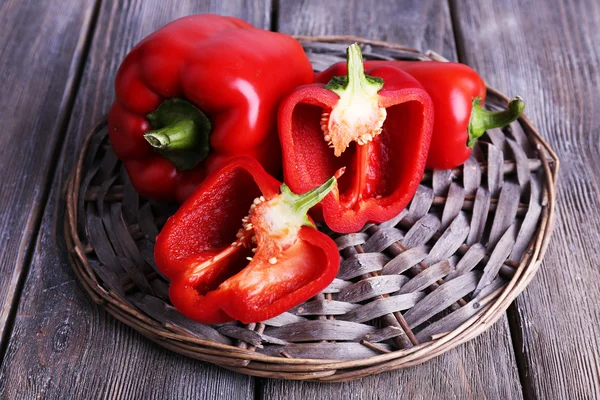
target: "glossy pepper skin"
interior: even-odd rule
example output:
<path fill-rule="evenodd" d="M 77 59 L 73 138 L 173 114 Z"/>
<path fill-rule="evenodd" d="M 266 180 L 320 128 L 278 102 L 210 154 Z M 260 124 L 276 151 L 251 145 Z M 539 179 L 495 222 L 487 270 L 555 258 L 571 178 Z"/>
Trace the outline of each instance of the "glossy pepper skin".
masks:
<path fill-rule="evenodd" d="M 170 298 L 174 306 L 187 317 L 203 323 L 221 323 L 234 319 L 247 323 L 269 319 L 314 296 L 326 287 L 336 276 L 339 268 L 340 258 L 335 242 L 325 234 L 318 231 L 305 213 L 335 187 L 335 178 L 331 178 L 323 186 L 302 195 L 296 195 L 266 172 L 256 160 L 248 157 L 241 157 L 233 160 L 223 168 L 207 177 L 164 226 L 156 240 L 155 258 L 158 269 L 171 279 Z"/>
<path fill-rule="evenodd" d="M 400 68 L 418 80 L 431 97 L 434 105 L 434 125 L 427 163 L 427 169 L 451 169 L 462 165 L 470 155 L 475 142 L 487 129 L 505 126 L 518 118 L 524 109 L 524 103 L 519 96 L 510 102 L 507 110 L 493 112 L 482 109 L 486 96 L 486 86 L 484 81 L 473 69 L 464 64 L 449 62 L 389 61 L 368 61 L 364 63 L 366 69 L 388 66 Z M 344 70 L 344 63 L 339 63 L 317 76 L 317 81 L 327 81 Z"/>
<path fill-rule="evenodd" d="M 130 51 L 118 70 L 115 82 L 116 99 L 109 112 L 109 133 L 113 148 L 126 167 L 133 185 L 140 194 L 161 201 L 183 201 L 207 175 L 223 166 L 233 157 L 244 155 L 256 158 L 271 174 L 277 174 L 281 169 L 280 151 L 276 131 L 276 111 L 281 99 L 299 85 L 312 82 L 314 76 L 311 65 L 299 43 L 289 36 L 256 28 L 239 19 L 214 15 L 192 15 L 174 21 L 145 38 Z"/>
<path fill-rule="evenodd" d="M 422 178 L 430 142 L 433 122 L 433 106 L 429 95 L 415 79 L 395 66 L 385 65 L 368 68 L 365 75 L 359 46 L 355 44 L 348 48 L 348 60 L 351 66 L 347 68 L 345 63 L 335 65 L 317 77 L 317 83 L 298 88 L 283 101 L 279 110 L 279 134 L 283 153 L 285 182 L 296 192 L 303 192 L 319 185 L 341 168 L 345 168 L 345 172 L 338 180 L 338 186 L 320 204 L 323 219 L 332 230 L 345 233 L 357 232 L 368 222 L 380 223 L 396 216 L 411 200 Z"/>

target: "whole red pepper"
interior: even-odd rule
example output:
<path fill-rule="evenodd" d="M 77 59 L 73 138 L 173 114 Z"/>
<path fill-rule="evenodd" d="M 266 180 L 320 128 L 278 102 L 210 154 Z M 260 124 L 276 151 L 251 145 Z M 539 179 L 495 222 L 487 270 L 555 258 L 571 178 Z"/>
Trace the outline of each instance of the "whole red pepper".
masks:
<path fill-rule="evenodd" d="M 116 153 L 124 162 L 133 185 L 140 194 L 161 201 L 183 201 L 208 174 L 220 168 L 232 157 L 246 155 L 255 158 L 271 173 L 277 174 L 281 168 L 280 153 L 276 130 L 276 110 L 281 99 L 299 85 L 311 82 L 314 76 L 311 65 L 299 43 L 289 36 L 256 28 L 239 19 L 214 15 L 192 15 L 172 22 L 145 38 L 131 50 L 118 70 L 115 82 L 116 99 L 109 112 L 109 132 L 112 145 Z"/>
<path fill-rule="evenodd" d="M 400 68 L 418 80 L 428 93 L 433 101 L 435 111 L 434 124 L 427 162 L 427 169 L 451 169 L 463 164 L 470 155 L 475 142 L 488 129 L 506 126 L 518 118 L 524 110 L 524 102 L 518 96 L 509 103 L 507 110 L 492 112 L 482 108 L 486 95 L 486 84 L 473 69 L 464 64 L 448 62 L 380 61 L 366 61 L 365 68 L 369 69 L 386 65 Z M 317 81 L 327 81 L 336 75 L 342 74 L 345 70 L 345 63 L 338 63 L 317 76 Z"/>
<path fill-rule="evenodd" d="M 242 157 L 233 160 L 222 169 L 209 176 L 166 223 L 156 240 L 155 258 L 158 268 L 171 279 L 170 298 L 173 304 L 182 314 L 203 323 L 220 323 L 233 319 L 248 323 L 269 319 L 314 296 L 326 287 L 337 275 L 340 259 L 336 244 L 330 237 L 318 231 L 306 214 L 308 210 L 326 196 L 335 185 L 335 177 L 319 187 L 302 195 L 296 195 L 270 175 L 252 158 Z"/>
<path fill-rule="evenodd" d="M 384 65 L 368 69 L 365 76 L 360 48 L 356 43 L 347 49 L 348 63 L 339 65 L 336 76 L 325 79 L 322 73 L 315 84 L 301 87 L 289 95 L 282 103 L 279 110 L 279 132 L 283 155 L 285 180 L 292 190 L 302 192 L 316 187 L 342 167 L 346 168 L 345 174 L 338 179 L 338 186 L 321 202 L 323 219 L 331 229 L 338 232 L 357 232 L 368 222 L 383 222 L 397 215 L 411 200 L 423 176 L 433 123 L 433 107 L 429 95 L 413 77 L 394 66 Z"/>

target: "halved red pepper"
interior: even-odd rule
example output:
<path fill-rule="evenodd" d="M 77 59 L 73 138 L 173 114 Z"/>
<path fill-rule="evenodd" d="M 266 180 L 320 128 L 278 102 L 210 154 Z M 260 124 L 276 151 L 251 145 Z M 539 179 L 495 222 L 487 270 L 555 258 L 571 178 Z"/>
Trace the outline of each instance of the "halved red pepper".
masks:
<path fill-rule="evenodd" d="M 397 215 L 413 197 L 424 172 L 433 123 L 433 107 L 429 95 L 415 79 L 398 68 L 390 65 L 383 65 L 368 69 L 365 75 L 360 47 L 355 43 L 347 49 L 347 64 L 340 64 L 335 77 L 326 80 L 319 78 L 316 84 L 300 87 L 283 101 L 279 110 L 279 132 L 283 153 L 285 182 L 295 191 L 303 192 L 319 185 L 341 168 L 346 166 L 346 171 L 331 194 L 321 203 L 324 220 L 331 229 L 338 232 L 357 232 L 368 222 L 383 222 Z"/>
<path fill-rule="evenodd" d="M 311 65 L 300 44 L 290 36 L 255 28 L 238 18 L 206 14 L 187 16 L 172 22 L 145 38 L 130 51 L 118 70 L 115 82 L 116 99 L 109 112 L 109 133 L 112 146 L 126 167 L 133 185 L 140 194 L 161 201 L 183 201 L 207 175 L 220 168 L 232 158 L 243 155 L 254 157 L 272 174 L 278 174 L 281 168 L 280 152 L 276 130 L 276 111 L 281 99 L 299 85 L 312 82 L 314 76 Z"/>
<path fill-rule="evenodd" d="M 170 296 L 172 303 L 183 314 L 202 323 L 220 323 L 234 319 L 247 323 L 265 320 L 281 313 L 319 293 L 335 278 L 339 267 L 340 258 L 335 241 L 316 229 L 315 225 L 306 215 L 309 209 L 325 197 L 336 184 L 335 178 L 331 178 L 318 188 L 301 195 L 296 195 L 270 175 L 253 158 L 241 157 L 233 160 L 225 167 L 209 176 L 166 223 L 156 240 L 155 258 L 158 268 L 171 279 Z"/>
<path fill-rule="evenodd" d="M 499 111 L 490 111 L 482 108 L 486 95 L 486 85 L 482 78 L 471 68 L 464 64 L 447 62 L 383 61 L 368 61 L 364 63 L 367 69 L 385 66 L 397 67 L 408 73 L 421 83 L 432 99 L 435 111 L 435 119 L 427 163 L 428 169 L 451 169 L 463 164 L 470 155 L 476 140 L 484 134 L 486 130 L 505 126 L 517 119 L 523 111 L 525 105 L 522 99 L 517 96 L 508 104 L 508 109 Z M 338 63 L 318 75 L 317 81 L 328 81 L 334 76 L 341 74 L 345 71 L 345 63 Z"/>

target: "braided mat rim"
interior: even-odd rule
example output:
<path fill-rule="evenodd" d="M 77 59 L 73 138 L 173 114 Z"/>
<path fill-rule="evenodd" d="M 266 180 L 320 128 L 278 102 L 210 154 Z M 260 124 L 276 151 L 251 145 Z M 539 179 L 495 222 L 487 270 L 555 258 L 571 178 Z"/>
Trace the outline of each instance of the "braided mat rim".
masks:
<path fill-rule="evenodd" d="M 472 158 L 458 170 L 426 172 L 423 182 L 449 190 L 447 199 L 424 186 L 419 189 L 412 204 L 395 219 L 379 225 L 369 225 L 360 233 L 335 237 L 344 260 L 339 274 L 346 274 L 347 279 L 336 279 L 322 294 L 285 314 L 263 323 L 245 325 L 227 324 L 216 327 L 201 325 L 185 318 L 164 301 L 168 285 L 154 268 L 150 243 L 158 228 L 149 203 L 133 211 L 139 223 L 126 225 L 125 221 L 131 219 L 131 206 L 139 201 L 116 157 L 106 144 L 106 118 L 98 123 L 87 136 L 80 156 L 66 184 L 65 238 L 73 271 L 89 296 L 116 318 L 167 349 L 235 371 L 261 377 L 299 380 L 344 381 L 419 364 L 481 334 L 496 321 L 531 280 L 541 264 L 553 229 L 556 182 L 559 166 L 558 157 L 524 115 L 511 126 L 512 138 L 505 141 L 502 130 L 488 131 L 481 142 L 488 147 L 488 159 L 500 160 L 492 178 L 492 163 L 480 166 L 483 153 L 476 147 Z M 433 52 L 422 53 L 416 50 L 389 43 L 348 36 L 312 37 L 298 36 L 317 71 L 344 57 L 347 43 L 361 43 L 365 58 L 448 61 Z M 470 239 L 457 221 L 466 221 L 461 210 L 475 210 L 485 203 L 488 207 L 475 239 L 486 238 L 497 243 L 490 255 L 474 238 Z M 501 190 L 503 174 L 515 175 L 519 182 L 526 182 L 532 200 L 540 198 L 533 208 L 508 199 L 522 193 L 507 190 L 515 185 L 508 183 L 505 196 Z M 360 296 L 365 290 L 381 303 L 399 300 L 398 305 L 372 322 L 359 315 L 375 311 Z M 355 328 L 369 328 L 347 343 L 336 343 L 336 333 L 311 338 L 309 330 L 332 322 L 333 330 L 348 331 L 356 336 Z M 404 246 L 402 232 L 409 231 L 420 223 L 432 234 L 411 246 Z M 98 235 L 89 223 L 95 221 L 104 227 L 103 236 L 110 249 L 93 248 L 90 236 Z M 506 106 L 508 98 L 488 86 L 488 103 L 492 106 Z M 440 273 L 448 280 L 454 274 L 455 290 L 466 292 L 456 300 L 454 292 L 441 296 L 444 281 Z M 435 244 L 454 236 L 463 238 L 449 255 Z M 399 287 L 375 295 L 375 281 L 388 285 L 384 278 L 391 276 Z M 429 216 L 430 207 L 438 207 L 437 225 L 430 229 L 422 221 Z M 326 359 L 294 356 L 294 348 L 302 354 L 338 354 L 337 358 Z M 486 228 L 486 218 L 495 210 L 506 211 L 507 218 L 493 218 L 493 226 Z M 513 223 L 517 215 L 532 226 L 517 233 Z M 134 249 L 115 242 L 113 235 L 123 235 L 123 228 Z M 466 194 L 467 174 L 478 177 L 478 186 Z M 425 298 L 428 304 L 422 307 L 407 321 L 412 305 Z M 354 303 L 331 301 L 340 294 L 357 299 Z M 299 332 L 291 328 L 299 321 L 308 321 L 309 328 Z M 513 153 L 515 160 L 507 163 L 498 147 Z M 463 186 L 449 182 L 461 174 L 465 176 Z M 425 259 L 432 262 L 424 265 L 419 253 L 427 243 Z M 482 190 L 482 170 L 487 171 L 486 184 L 490 190 Z M 413 287 L 413 293 L 398 294 L 397 288 Z M 383 265 L 396 271 L 390 275 L 380 274 Z M 349 315 L 369 325 L 343 321 Z M 99 186 L 89 186 L 99 175 L 104 175 Z M 501 199 L 491 199 L 493 185 Z M 361 255 L 364 246 L 374 252 Z M 518 259 L 512 261 L 511 252 L 518 252 Z M 412 329 L 419 326 L 425 327 L 415 334 Z M 429 202 L 424 211 L 421 198 Z M 124 273 L 115 278 L 114 269 Z M 487 267 L 476 269 L 484 260 Z M 175 209 L 166 207 L 166 216 Z M 392 269 L 389 254 L 395 257 Z M 348 308 L 336 313 L 333 308 Z M 102 160 L 95 157 L 104 151 Z M 534 184 L 534 175 L 541 185 Z M 530 236 L 521 238 L 526 230 Z"/>

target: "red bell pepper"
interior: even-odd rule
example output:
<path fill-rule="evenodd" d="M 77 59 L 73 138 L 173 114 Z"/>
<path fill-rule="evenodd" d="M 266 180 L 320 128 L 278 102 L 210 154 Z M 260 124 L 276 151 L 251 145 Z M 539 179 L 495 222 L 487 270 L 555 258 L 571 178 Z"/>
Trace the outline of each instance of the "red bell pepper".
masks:
<path fill-rule="evenodd" d="M 411 200 L 423 176 L 433 123 L 433 107 L 429 95 L 413 77 L 393 66 L 383 65 L 368 69 L 366 76 L 359 46 L 353 43 L 347 50 L 347 63 L 335 65 L 335 76 L 327 79 L 317 78 L 318 83 L 298 88 L 283 101 L 279 110 L 279 134 L 283 152 L 285 181 L 295 192 L 303 192 L 319 185 L 341 168 L 346 167 L 345 174 L 338 179 L 338 186 L 321 202 L 323 219 L 331 229 L 338 232 L 357 232 L 368 222 L 383 222 L 397 215 Z"/>
<path fill-rule="evenodd" d="M 116 153 L 124 162 L 133 185 L 140 194 L 161 201 L 183 201 L 207 175 L 223 166 L 232 157 L 247 155 L 257 159 L 271 174 L 277 174 L 281 166 L 275 114 L 281 99 L 299 85 L 311 82 L 314 76 L 311 65 L 299 43 L 288 35 L 257 29 L 239 19 L 214 15 L 192 15 L 172 22 L 145 38 L 132 49 L 118 70 L 115 82 L 116 99 L 109 112 L 109 132 L 112 145 Z"/>
<path fill-rule="evenodd" d="M 480 76 L 472 69 L 464 64 L 447 62 L 383 61 L 366 61 L 364 67 L 368 69 L 386 65 L 400 68 L 418 80 L 428 93 L 433 101 L 435 112 L 433 132 L 427 160 L 427 169 L 451 169 L 463 164 L 470 155 L 477 139 L 484 134 L 487 129 L 503 127 L 517 119 L 523 111 L 525 105 L 522 99 L 518 96 L 509 103 L 508 109 L 494 112 L 482 108 L 486 95 L 486 85 Z M 320 74 L 316 80 L 326 81 L 339 74 L 344 68 L 343 63 L 338 63 Z"/>
<path fill-rule="evenodd" d="M 233 319 L 248 323 L 269 319 L 308 299 L 323 290 L 337 275 L 340 258 L 335 242 L 325 234 L 318 231 L 307 215 L 308 210 L 326 196 L 336 183 L 335 178 L 331 178 L 320 187 L 301 195 L 296 195 L 270 175 L 252 158 L 242 157 L 233 160 L 225 167 L 209 176 L 166 223 L 156 240 L 155 258 L 158 268 L 171 279 L 170 298 L 173 304 L 183 314 L 202 323 L 221 323 Z"/>

